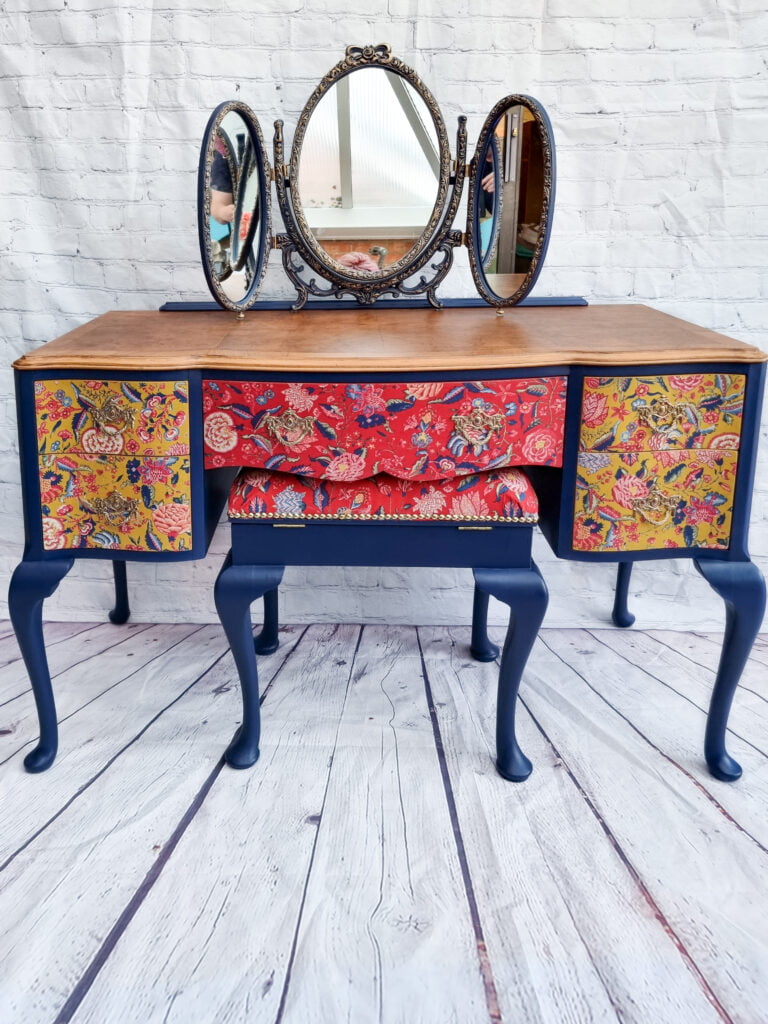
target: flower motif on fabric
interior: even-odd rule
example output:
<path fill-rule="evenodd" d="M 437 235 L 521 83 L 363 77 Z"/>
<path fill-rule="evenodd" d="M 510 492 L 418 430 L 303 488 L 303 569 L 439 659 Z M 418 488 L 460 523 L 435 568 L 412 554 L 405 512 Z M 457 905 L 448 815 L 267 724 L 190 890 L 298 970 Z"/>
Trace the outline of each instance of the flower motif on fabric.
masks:
<path fill-rule="evenodd" d="M 313 396 L 304 385 L 297 383 L 291 383 L 286 386 L 285 391 L 285 398 L 288 405 L 298 413 L 304 413 L 313 408 L 315 400 Z"/>
<path fill-rule="evenodd" d="M 187 503 L 179 502 L 172 502 L 159 505 L 153 512 L 152 519 L 156 529 L 170 536 L 175 536 L 191 529 L 191 508 Z"/>
<path fill-rule="evenodd" d="M 212 413 L 205 418 L 204 427 L 204 440 L 207 447 L 216 453 L 224 453 L 230 451 L 236 447 L 238 442 L 238 435 L 235 429 L 232 417 L 227 412 L 220 411 Z"/>
<path fill-rule="evenodd" d="M 460 478 L 432 482 L 402 480 L 382 473 L 350 484 L 341 481 L 319 480 L 277 471 L 268 474 L 265 482 L 262 470 L 245 469 L 240 472 L 230 493 L 229 514 L 234 519 L 263 518 L 353 519 L 366 520 L 385 518 L 415 521 L 450 520 L 476 520 L 531 523 L 536 521 L 538 509 L 536 496 L 526 476 L 518 470 L 487 471 Z"/>
<path fill-rule="evenodd" d="M 326 466 L 325 475 L 329 480 L 340 481 L 349 481 L 361 479 L 367 475 L 365 458 L 361 454 L 351 453 L 342 453 L 331 459 Z"/>
<path fill-rule="evenodd" d="M 43 546 L 45 550 L 56 550 L 63 549 L 66 545 L 66 538 L 65 529 L 63 523 L 56 518 L 48 516 L 42 516 Z"/>

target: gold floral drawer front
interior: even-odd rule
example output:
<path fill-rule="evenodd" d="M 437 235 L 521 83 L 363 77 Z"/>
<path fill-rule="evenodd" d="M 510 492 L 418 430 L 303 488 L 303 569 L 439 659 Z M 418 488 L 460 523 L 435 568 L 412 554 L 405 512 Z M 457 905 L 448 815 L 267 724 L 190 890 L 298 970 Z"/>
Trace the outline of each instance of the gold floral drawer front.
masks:
<path fill-rule="evenodd" d="M 189 456 L 188 387 L 187 381 L 122 381 L 90 379 L 86 380 L 55 380 L 37 381 L 35 385 L 35 403 L 40 456 L 73 452 L 95 455 L 149 456 L 162 455 Z"/>
<path fill-rule="evenodd" d="M 582 406 L 580 449 L 592 451 L 656 451 L 668 449 L 737 449 L 739 444 L 746 377 L 740 374 L 697 373 L 676 375 L 620 377 L 589 377 L 585 379 Z"/>
<path fill-rule="evenodd" d="M 64 380 L 37 382 L 35 396 L 43 542 L 45 550 L 92 548 L 128 551 L 186 551 L 192 547 L 188 404 L 188 383 L 167 381 L 133 382 Z"/>
<path fill-rule="evenodd" d="M 725 549 L 729 546 L 745 384 L 744 375 L 704 374 L 594 378 L 585 379 L 574 511 L 573 550 L 602 552 L 692 548 Z"/>

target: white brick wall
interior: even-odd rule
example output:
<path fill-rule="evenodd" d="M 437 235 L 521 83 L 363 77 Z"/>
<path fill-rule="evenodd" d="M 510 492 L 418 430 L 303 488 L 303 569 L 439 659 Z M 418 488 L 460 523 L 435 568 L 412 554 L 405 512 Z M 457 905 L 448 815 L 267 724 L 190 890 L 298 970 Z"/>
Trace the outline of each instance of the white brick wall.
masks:
<path fill-rule="evenodd" d="M 259 112 L 267 139 L 274 119 L 284 117 L 288 135 L 316 80 L 340 58 L 347 43 L 385 41 L 420 73 L 440 103 L 453 134 L 456 115 L 466 113 L 474 135 L 488 109 L 506 92 L 528 92 L 546 103 L 554 124 L 558 147 L 558 205 L 548 263 L 538 286 L 538 294 L 583 294 L 592 302 L 640 301 L 768 349 L 768 147 L 768 23 L 764 0 L 644 0 L 517 0 L 368 0 L 363 12 L 337 0 L 220 0 L 208 2 L 134 0 L 131 10 L 108 0 L 4 0 L 0 21 L 0 254 L 0 332 L 4 357 L 0 362 L 0 571 L 7 580 L 23 549 L 10 360 L 106 310 L 154 308 L 166 300 L 207 298 L 197 255 L 195 199 L 197 148 L 209 111 L 224 98 L 241 98 Z M 283 608 L 287 620 L 467 622 L 471 587 L 464 571 L 311 570 L 287 572 Z M 206 561 L 191 564 L 129 566 L 135 619 L 214 619 L 210 589 L 228 541 L 221 529 Z M 643 626 L 720 627 L 722 606 L 685 560 L 636 567 L 633 605 Z M 552 589 L 549 625 L 601 625 L 610 612 L 613 568 L 556 562 L 540 542 L 537 555 Z M 109 566 L 81 561 L 46 608 L 49 618 L 101 618 L 110 600 Z M 751 550 L 764 571 L 768 571 L 768 447 L 764 436 L 756 489 Z M 264 295 L 288 294 L 274 253 Z M 443 286 L 443 294 L 468 294 L 466 270 Z"/>

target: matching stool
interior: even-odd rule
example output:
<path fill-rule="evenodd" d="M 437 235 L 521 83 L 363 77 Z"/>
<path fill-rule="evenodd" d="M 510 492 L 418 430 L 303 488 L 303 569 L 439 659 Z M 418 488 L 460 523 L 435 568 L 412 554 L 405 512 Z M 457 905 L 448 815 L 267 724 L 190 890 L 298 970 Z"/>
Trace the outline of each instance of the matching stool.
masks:
<path fill-rule="evenodd" d="M 471 653 L 477 660 L 491 661 L 500 653 L 488 639 L 486 627 L 489 594 L 510 606 L 510 618 L 500 662 L 497 708 L 497 770 L 510 781 L 523 781 L 533 769 L 515 737 L 515 708 L 521 676 L 547 607 L 547 588 L 531 556 L 533 527 L 538 518 L 538 501 L 528 478 L 516 466 L 437 480 L 405 480 L 382 473 L 362 480 L 322 479 L 263 469 L 241 469 L 228 497 L 232 546 L 215 585 L 216 608 L 230 644 L 240 678 L 244 719 L 226 752 L 226 761 L 234 768 L 250 767 L 259 757 L 260 715 L 256 653 L 267 653 L 277 647 L 277 590 L 286 565 L 333 566 L 464 567 L 473 569 L 475 585 Z M 254 645 L 250 615 L 251 602 L 264 597 L 265 625 Z"/>

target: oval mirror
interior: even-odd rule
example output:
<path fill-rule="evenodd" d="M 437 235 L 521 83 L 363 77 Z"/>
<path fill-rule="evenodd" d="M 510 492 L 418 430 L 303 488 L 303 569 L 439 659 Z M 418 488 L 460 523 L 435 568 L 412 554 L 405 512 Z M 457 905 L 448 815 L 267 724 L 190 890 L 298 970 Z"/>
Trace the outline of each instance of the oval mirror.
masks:
<path fill-rule="evenodd" d="M 496 306 L 515 305 L 529 293 L 540 272 L 547 248 L 554 204 L 555 180 L 555 152 L 550 122 L 543 108 L 531 96 L 511 95 L 500 101 L 489 114 L 481 132 L 469 174 L 467 237 L 472 272 L 478 289 L 485 300 Z"/>
<path fill-rule="evenodd" d="M 396 276 L 422 253 L 434 233 L 446 203 L 450 173 L 450 152 L 445 126 L 435 100 L 414 72 L 389 54 L 389 48 L 381 47 L 356 55 L 350 47 L 347 60 L 334 68 L 317 88 L 302 112 L 294 139 L 289 172 L 294 215 L 302 239 L 322 266 L 330 269 L 332 277 L 376 279 L 381 280 Z"/>
<path fill-rule="evenodd" d="M 211 293 L 220 305 L 233 310 L 247 310 L 255 301 L 266 266 L 266 257 L 270 244 L 270 204 L 269 189 L 270 173 L 258 120 L 250 109 L 237 100 L 219 105 L 209 119 L 201 149 L 198 178 L 198 226 L 202 263 Z"/>

